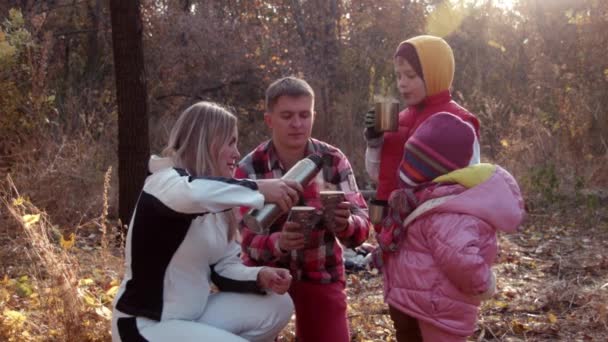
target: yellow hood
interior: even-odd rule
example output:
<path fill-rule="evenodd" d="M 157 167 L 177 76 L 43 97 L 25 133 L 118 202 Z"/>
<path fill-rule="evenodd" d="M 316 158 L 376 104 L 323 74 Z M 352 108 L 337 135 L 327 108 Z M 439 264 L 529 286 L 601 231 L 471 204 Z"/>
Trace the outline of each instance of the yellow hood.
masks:
<path fill-rule="evenodd" d="M 446 41 L 438 37 L 427 35 L 421 35 L 407 40 L 402 43 L 409 43 L 414 47 L 418 55 L 421 65 L 426 88 L 427 96 L 432 96 L 446 90 L 450 89 L 454 76 L 455 65 L 453 53 L 451 48 Z"/>

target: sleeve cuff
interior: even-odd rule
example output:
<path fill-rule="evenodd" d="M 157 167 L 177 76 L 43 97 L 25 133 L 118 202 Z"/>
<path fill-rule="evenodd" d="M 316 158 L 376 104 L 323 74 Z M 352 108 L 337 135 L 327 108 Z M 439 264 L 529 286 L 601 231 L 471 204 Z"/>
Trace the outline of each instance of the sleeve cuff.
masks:
<path fill-rule="evenodd" d="M 384 136 L 380 136 L 380 137 L 367 140 L 367 146 L 371 148 L 377 148 L 383 145 Z"/>

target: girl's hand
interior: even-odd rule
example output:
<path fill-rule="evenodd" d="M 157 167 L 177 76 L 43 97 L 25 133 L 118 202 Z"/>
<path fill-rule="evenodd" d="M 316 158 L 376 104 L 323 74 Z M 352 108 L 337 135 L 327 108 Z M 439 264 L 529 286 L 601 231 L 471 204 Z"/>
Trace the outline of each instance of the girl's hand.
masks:
<path fill-rule="evenodd" d="M 257 278 L 257 282 L 259 287 L 270 290 L 278 294 L 283 294 L 287 292 L 290 286 L 292 278 L 288 270 L 280 268 L 268 267 L 263 267 L 259 272 Z"/>
<path fill-rule="evenodd" d="M 414 207 L 411 202 L 415 201 L 415 196 L 411 190 L 407 189 L 399 189 L 393 191 L 390 195 L 388 202 L 389 207 L 392 209 L 393 213 L 397 213 L 402 221 L 413 211 Z"/>
<path fill-rule="evenodd" d="M 297 182 L 292 180 L 272 179 L 265 180 L 255 180 L 258 186 L 259 192 L 263 194 L 266 202 L 276 203 L 285 213 L 297 202 L 299 195 L 303 190 L 301 185 Z"/>

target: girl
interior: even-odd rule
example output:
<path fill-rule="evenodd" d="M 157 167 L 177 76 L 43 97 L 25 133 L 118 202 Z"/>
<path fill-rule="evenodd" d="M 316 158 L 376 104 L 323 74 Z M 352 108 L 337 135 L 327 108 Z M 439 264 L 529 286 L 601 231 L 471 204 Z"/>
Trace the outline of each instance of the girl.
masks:
<path fill-rule="evenodd" d="M 400 187 L 389 196 L 389 214 L 383 221 L 382 231 L 378 237 L 382 259 L 386 301 L 395 327 L 398 341 L 419 341 L 446 342 L 463 341 L 474 332 L 480 301 L 494 294 L 495 280 L 491 267 L 495 260 L 497 252 L 496 230 L 515 233 L 524 216 L 523 201 L 517 183 L 508 172 L 496 165 L 477 164 L 476 135 L 472 126 L 453 114 L 443 112 L 431 116 L 417 129 L 404 146 L 404 155 L 398 169 Z"/>

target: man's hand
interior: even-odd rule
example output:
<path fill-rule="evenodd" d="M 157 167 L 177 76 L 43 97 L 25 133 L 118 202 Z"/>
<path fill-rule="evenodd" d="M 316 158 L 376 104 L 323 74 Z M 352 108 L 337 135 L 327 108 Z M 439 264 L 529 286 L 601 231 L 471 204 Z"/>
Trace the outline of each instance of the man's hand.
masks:
<path fill-rule="evenodd" d="M 272 179 L 265 180 L 255 180 L 258 186 L 259 192 L 263 194 L 266 202 L 276 203 L 285 213 L 297 202 L 299 195 L 303 190 L 301 185 L 297 182 L 292 180 Z"/>
<path fill-rule="evenodd" d="M 288 270 L 280 268 L 268 267 L 263 267 L 259 272 L 257 278 L 257 282 L 259 287 L 270 290 L 278 294 L 283 294 L 287 292 L 290 286 L 292 278 Z"/>
<path fill-rule="evenodd" d="M 351 205 L 349 202 L 346 201 L 339 203 L 336 207 L 334 211 L 334 227 L 332 230 L 337 233 L 343 231 L 348 228 L 351 220 L 351 213 L 350 209 Z"/>
<path fill-rule="evenodd" d="M 283 229 L 280 234 L 279 241 L 279 247 L 282 251 L 289 252 L 293 250 L 302 249 L 305 245 L 305 237 L 301 230 L 300 224 L 293 222 L 288 221 L 283 225 Z"/>

